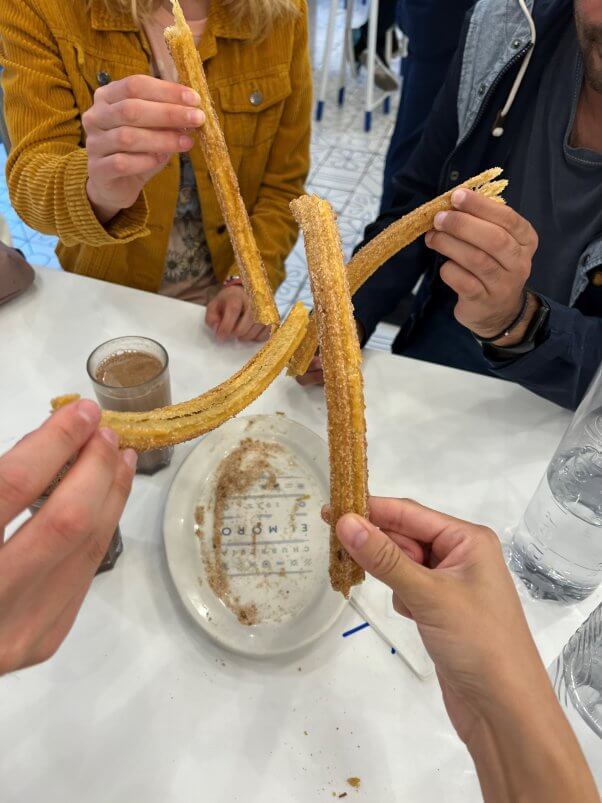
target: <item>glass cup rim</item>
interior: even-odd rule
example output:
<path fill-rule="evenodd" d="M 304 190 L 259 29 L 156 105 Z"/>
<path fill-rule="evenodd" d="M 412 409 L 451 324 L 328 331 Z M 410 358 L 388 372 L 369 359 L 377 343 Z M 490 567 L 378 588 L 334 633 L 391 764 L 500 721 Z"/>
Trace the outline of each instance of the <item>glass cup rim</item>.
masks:
<path fill-rule="evenodd" d="M 158 341 L 149 337 L 138 335 L 126 335 L 110 339 L 100 344 L 92 350 L 88 358 L 86 364 L 86 369 L 89 377 L 94 384 L 100 387 L 115 390 L 124 390 L 123 386 L 115 385 L 111 385 L 100 382 L 92 372 L 91 367 L 91 362 L 94 356 L 100 349 L 113 343 L 131 340 L 146 341 L 157 346 L 164 356 L 164 365 L 160 373 L 151 379 L 136 385 L 127 386 L 131 389 L 143 387 L 151 382 L 155 382 L 165 375 L 169 368 L 169 355 L 165 347 Z"/>

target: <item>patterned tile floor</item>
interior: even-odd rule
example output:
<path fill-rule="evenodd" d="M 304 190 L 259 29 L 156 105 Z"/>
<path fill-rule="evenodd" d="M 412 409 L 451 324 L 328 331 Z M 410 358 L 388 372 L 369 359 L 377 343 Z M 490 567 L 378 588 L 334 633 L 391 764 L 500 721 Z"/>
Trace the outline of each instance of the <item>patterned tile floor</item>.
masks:
<path fill-rule="evenodd" d="M 338 86 L 334 68 L 340 62 L 344 13 L 342 2 L 337 19 L 337 35 L 331 57 L 329 89 L 322 122 L 314 123 L 312 139 L 312 163 L 307 189 L 330 201 L 337 214 L 344 250 L 347 257 L 362 238 L 364 227 L 377 215 L 380 199 L 384 159 L 394 123 L 397 103 L 393 102 L 391 113 L 386 116 L 380 109 L 374 110 L 372 130 L 368 133 L 363 132 L 365 76 L 354 77 L 348 71 L 345 106 L 338 107 L 336 100 Z M 41 234 L 33 230 L 20 220 L 11 206 L 4 178 L 5 151 L 0 145 L 0 212 L 6 220 L 15 246 L 21 249 L 32 264 L 59 269 L 55 252 L 56 238 Z M 287 262 L 287 279 L 277 293 L 278 304 L 283 314 L 297 300 L 312 305 L 302 242 L 300 238 Z M 330 4 L 327 0 L 316 0 L 315 24 L 312 44 L 316 82 L 320 75 L 326 25 Z M 384 324 L 378 328 L 369 345 L 373 347 L 388 350 L 396 331 L 395 327 Z M 366 13 L 360 5 L 359 14 Z"/>

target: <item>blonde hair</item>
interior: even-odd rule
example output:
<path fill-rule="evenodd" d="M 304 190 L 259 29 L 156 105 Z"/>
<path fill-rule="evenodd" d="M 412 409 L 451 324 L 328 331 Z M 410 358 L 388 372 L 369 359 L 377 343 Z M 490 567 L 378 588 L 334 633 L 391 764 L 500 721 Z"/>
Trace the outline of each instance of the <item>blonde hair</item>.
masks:
<path fill-rule="evenodd" d="M 281 20 L 295 16 L 298 12 L 297 3 L 293 0 L 209 0 L 213 2 L 219 2 L 228 7 L 233 20 L 237 23 L 244 22 L 249 24 L 255 38 L 260 39 L 267 35 L 275 23 Z M 162 4 L 162 0 L 104 0 L 108 10 L 124 13 L 130 13 L 134 20 L 141 21 L 148 17 Z"/>

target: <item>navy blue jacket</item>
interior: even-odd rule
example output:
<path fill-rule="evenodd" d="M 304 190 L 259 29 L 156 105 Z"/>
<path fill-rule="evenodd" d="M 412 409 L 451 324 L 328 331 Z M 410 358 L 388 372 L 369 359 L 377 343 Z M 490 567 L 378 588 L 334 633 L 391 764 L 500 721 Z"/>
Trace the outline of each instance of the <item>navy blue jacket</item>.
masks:
<path fill-rule="evenodd" d="M 532 60 L 506 122 L 504 136 L 497 138 L 491 135 L 497 116 L 507 97 L 527 48 L 523 47 L 496 77 L 485 93 L 477 118 L 459 143 L 458 103 L 465 46 L 473 9 L 467 16 L 459 48 L 445 83 L 438 96 L 421 140 L 409 162 L 393 177 L 394 199 L 391 207 L 366 229 L 364 242 L 371 240 L 392 222 L 423 203 L 489 167 L 505 165 L 526 111 L 534 101 L 543 72 L 573 13 L 572 0 L 535 0 L 533 12 L 538 38 Z M 589 281 L 571 308 L 546 297 L 551 311 L 542 343 L 528 354 L 502 363 L 483 360 L 482 371 L 519 383 L 532 391 L 565 407 L 574 409 L 582 398 L 602 359 L 602 289 Z M 438 283 L 442 284 L 437 272 L 442 259 L 428 249 L 422 240 L 392 258 L 355 294 L 354 301 L 357 316 L 369 337 L 377 323 L 393 311 L 401 298 L 410 294 L 420 277 L 424 276 L 409 319 L 395 341 L 392 351 L 403 354 L 419 321 L 428 313 L 428 304 Z"/>

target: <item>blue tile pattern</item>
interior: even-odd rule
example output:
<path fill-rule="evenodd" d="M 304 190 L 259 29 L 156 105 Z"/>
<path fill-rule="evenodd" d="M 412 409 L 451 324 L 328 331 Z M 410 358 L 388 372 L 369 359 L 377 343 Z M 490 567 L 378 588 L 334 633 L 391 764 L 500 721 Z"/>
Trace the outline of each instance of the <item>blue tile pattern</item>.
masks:
<path fill-rule="evenodd" d="M 11 235 L 13 245 L 21 250 L 30 264 L 59 269 L 59 263 L 55 253 L 57 239 L 40 233 L 30 228 L 20 219 L 11 205 L 4 176 L 7 155 L 4 147 L 0 144 L 0 214 L 4 217 Z"/>

